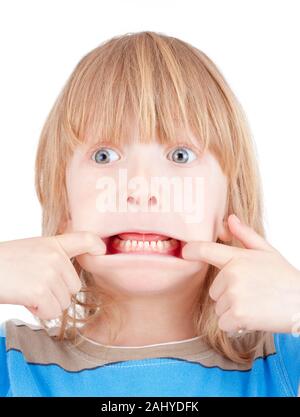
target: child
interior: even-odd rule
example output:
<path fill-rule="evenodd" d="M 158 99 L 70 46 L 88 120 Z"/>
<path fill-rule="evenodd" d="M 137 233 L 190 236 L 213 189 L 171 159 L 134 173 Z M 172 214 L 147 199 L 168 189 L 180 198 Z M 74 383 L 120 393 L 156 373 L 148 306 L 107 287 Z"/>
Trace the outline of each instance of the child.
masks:
<path fill-rule="evenodd" d="M 40 324 L 33 325 L 14 318 L 2 323 L 0 351 L 0 396 L 296 396 L 299 392 L 300 358 L 299 318 L 300 306 L 300 272 L 286 261 L 264 238 L 261 189 L 254 148 L 241 106 L 216 66 L 204 53 L 179 39 L 149 31 L 115 37 L 96 48 L 81 59 L 60 94 L 42 130 L 36 160 L 36 190 L 43 210 L 42 236 L 1 243 L 0 268 L 0 303 L 25 305 L 35 316 Z M 166 192 L 154 187 L 149 191 L 145 184 L 155 176 L 186 185 L 190 179 L 200 180 L 186 195 L 197 198 L 196 216 L 186 215 L 185 210 L 161 210 Z M 126 186 L 132 178 L 141 180 L 142 186 L 138 191 Z M 143 202 L 148 210 L 140 210 Z"/>

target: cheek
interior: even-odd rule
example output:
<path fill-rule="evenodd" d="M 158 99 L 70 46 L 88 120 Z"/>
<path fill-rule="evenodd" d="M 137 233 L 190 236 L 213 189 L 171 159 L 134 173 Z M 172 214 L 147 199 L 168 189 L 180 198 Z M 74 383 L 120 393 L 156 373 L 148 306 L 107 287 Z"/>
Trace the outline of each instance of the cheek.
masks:
<path fill-rule="evenodd" d="M 198 199 L 195 192 L 193 196 L 194 204 L 194 221 L 187 225 L 189 232 L 186 234 L 193 238 L 189 240 L 202 240 L 213 241 L 217 238 L 226 210 L 227 188 L 227 182 L 226 178 L 217 166 L 208 166 L 203 168 L 200 172 L 194 173 L 195 178 L 197 176 L 200 178 L 198 188 Z"/>
<path fill-rule="evenodd" d="M 102 191 L 96 188 L 98 177 L 94 174 L 83 171 L 77 173 L 77 175 L 70 176 L 67 181 L 68 198 L 71 217 L 72 219 L 72 225 L 74 230 L 92 230 L 99 216 L 96 204 L 97 198 Z"/>
<path fill-rule="evenodd" d="M 223 175 L 219 174 L 220 175 L 215 174 L 207 178 L 205 190 L 204 209 L 204 223 L 210 225 L 210 240 L 213 241 L 217 239 L 217 236 L 224 217 L 226 210 L 227 188 L 226 179 Z"/>

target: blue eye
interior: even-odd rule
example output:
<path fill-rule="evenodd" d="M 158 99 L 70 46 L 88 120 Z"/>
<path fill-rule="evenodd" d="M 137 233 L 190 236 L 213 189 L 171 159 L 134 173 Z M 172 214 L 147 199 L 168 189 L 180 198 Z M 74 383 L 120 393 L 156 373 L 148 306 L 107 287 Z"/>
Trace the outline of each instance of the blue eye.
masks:
<path fill-rule="evenodd" d="M 172 155 L 172 160 L 177 163 L 184 164 L 187 162 L 193 162 L 191 161 L 197 158 L 197 157 L 195 153 L 191 150 L 189 148 L 183 147 L 177 147 L 175 150 L 170 152 Z M 191 154 L 194 155 L 194 158 L 192 157 L 191 156 Z M 192 160 L 189 160 L 190 156 L 192 159 L 193 158 Z"/>
<path fill-rule="evenodd" d="M 106 164 L 115 160 L 118 159 L 118 155 L 113 149 L 109 148 L 102 148 L 93 153 L 92 158 L 96 162 L 100 164 Z M 116 155 L 117 155 L 117 157 L 113 156 Z"/>

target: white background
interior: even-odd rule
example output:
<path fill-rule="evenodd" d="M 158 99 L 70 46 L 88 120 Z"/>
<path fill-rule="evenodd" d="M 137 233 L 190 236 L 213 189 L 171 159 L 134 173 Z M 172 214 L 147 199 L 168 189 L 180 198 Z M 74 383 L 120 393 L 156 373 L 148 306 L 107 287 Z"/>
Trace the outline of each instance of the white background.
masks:
<path fill-rule="evenodd" d="M 299 194 L 300 160 L 300 127 L 299 108 L 300 86 L 299 78 L 300 70 L 300 2 L 296 0 L 186 0 L 182 1 L 174 0 L 122 0 L 97 1 L 87 0 L 25 0 L 0 2 L 0 38 L 1 42 L 0 73 L 0 102 L 1 124 L 0 161 L 1 202 L 0 211 L 0 241 L 37 236 L 41 235 L 41 212 L 34 188 L 34 159 L 40 132 L 50 109 L 67 78 L 83 55 L 109 38 L 130 32 L 149 30 L 177 37 L 192 44 L 203 51 L 217 64 L 245 109 L 257 148 L 263 184 L 267 238 L 293 265 L 300 269 L 300 248 L 298 243 L 300 203 Z M 33 316 L 22 306 L 1 305 L 0 310 L 0 322 L 12 317 L 35 323 Z"/>

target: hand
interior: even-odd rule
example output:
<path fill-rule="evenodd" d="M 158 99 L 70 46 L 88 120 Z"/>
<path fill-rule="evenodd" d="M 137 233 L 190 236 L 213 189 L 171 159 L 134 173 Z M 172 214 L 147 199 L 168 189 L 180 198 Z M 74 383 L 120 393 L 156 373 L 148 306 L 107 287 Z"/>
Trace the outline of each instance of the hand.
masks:
<path fill-rule="evenodd" d="M 81 289 L 81 281 L 70 259 L 75 256 L 87 252 L 93 255 L 103 255 L 106 251 L 106 246 L 102 239 L 93 233 L 80 231 L 47 237 L 34 237 L 4 242 L 0 242 L 0 304 L 12 304 L 23 305 L 32 313 L 43 319 L 49 320 L 57 317 L 70 305 L 72 294 L 76 294 Z"/>
<path fill-rule="evenodd" d="M 225 331 L 234 332 L 241 328 L 250 331 L 258 330 L 285 333 L 290 333 L 296 328 L 295 320 L 300 318 L 300 271 L 294 267 L 273 247 L 261 236 L 248 226 L 244 224 L 234 215 L 229 215 L 228 220 L 229 231 L 243 244 L 244 248 L 235 247 L 215 242 L 200 241 L 187 243 L 182 250 L 182 257 L 188 260 L 198 260 L 211 264 L 220 269 L 209 290 L 209 295 L 215 302 L 215 312 L 219 318 L 218 323 L 219 328 Z"/>

